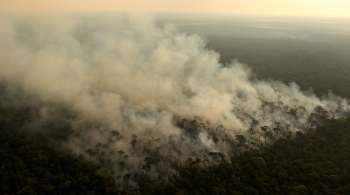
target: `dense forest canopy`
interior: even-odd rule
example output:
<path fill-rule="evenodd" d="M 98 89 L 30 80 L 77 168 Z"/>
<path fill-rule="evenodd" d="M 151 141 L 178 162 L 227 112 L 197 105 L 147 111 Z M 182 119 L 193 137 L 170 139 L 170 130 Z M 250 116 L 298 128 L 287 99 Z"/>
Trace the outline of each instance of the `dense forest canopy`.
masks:
<path fill-rule="evenodd" d="M 258 148 L 246 150 L 244 137 L 237 138 L 241 141 L 234 147 L 242 148 L 229 159 L 222 159 L 219 154 L 214 154 L 217 163 L 209 166 L 203 166 L 202 158 L 194 158 L 182 163 L 174 165 L 177 173 L 166 180 L 155 180 L 146 175 L 141 175 L 133 180 L 139 184 L 139 188 L 128 191 L 116 183 L 112 172 L 103 164 L 70 153 L 64 146 L 65 142 L 72 131 L 67 120 L 74 116 L 68 109 L 61 106 L 49 105 L 48 109 L 54 110 L 55 115 L 39 124 L 36 118 L 40 107 L 48 105 L 31 95 L 2 83 L 0 101 L 0 127 L 1 131 L 0 140 L 0 149 L 1 168 L 0 181 L 2 194 L 144 194 L 346 194 L 350 192 L 350 159 L 349 144 L 350 133 L 349 129 L 350 119 L 328 120 L 320 113 L 314 123 L 318 127 L 304 133 L 299 133 L 295 135 L 288 135 L 276 141 L 272 144 L 262 145 Z M 183 121 L 178 123 L 190 133 L 194 133 L 198 124 Z M 152 164 L 152 160 L 157 160 L 155 155 L 153 159 L 148 159 Z"/>
<path fill-rule="evenodd" d="M 178 31 L 171 26 L 158 26 L 149 18 L 80 16 L 55 18 L 5 18 L 1 20 L 0 41 L 0 153 L 1 157 L 0 172 L 1 193 L 6 194 L 230 194 L 341 194 L 348 192 L 349 155 L 347 151 L 350 106 L 347 99 L 331 94 L 320 97 L 310 91 L 303 91 L 297 84 L 256 78 L 248 67 L 238 61 L 222 64 L 219 54 L 207 48 L 205 41 L 198 36 Z"/>

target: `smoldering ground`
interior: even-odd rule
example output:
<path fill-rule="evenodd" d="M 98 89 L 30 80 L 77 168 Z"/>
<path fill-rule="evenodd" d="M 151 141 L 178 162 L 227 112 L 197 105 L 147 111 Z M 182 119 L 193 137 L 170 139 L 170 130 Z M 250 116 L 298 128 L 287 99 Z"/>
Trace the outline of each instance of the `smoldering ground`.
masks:
<path fill-rule="evenodd" d="M 323 98 L 317 97 L 311 93 L 302 92 L 296 84 L 286 84 L 276 81 L 265 81 L 253 79 L 247 66 L 235 61 L 229 64 L 220 64 L 219 54 L 206 48 L 206 42 L 198 36 L 179 32 L 172 25 L 157 26 L 150 17 L 124 16 L 48 17 L 44 19 L 37 16 L 25 19 L 21 17 L 6 17 L 0 20 L 0 80 L 18 85 L 27 92 L 33 94 L 46 103 L 39 110 L 40 121 L 51 119 L 54 113 L 50 111 L 50 104 L 62 105 L 75 115 L 67 120 L 73 131 L 64 143 L 72 152 L 83 155 L 92 160 L 103 164 L 115 172 L 116 180 L 141 172 L 145 172 L 155 178 L 170 173 L 172 164 L 180 163 L 192 158 L 205 158 L 210 154 L 231 155 L 238 143 L 244 141 L 249 147 L 253 147 L 258 143 L 267 143 L 285 135 L 312 128 L 312 118 L 321 113 L 329 118 L 339 118 L 349 111 L 349 105 L 345 99 L 332 95 Z M 209 159 L 206 163 L 215 163 Z"/>

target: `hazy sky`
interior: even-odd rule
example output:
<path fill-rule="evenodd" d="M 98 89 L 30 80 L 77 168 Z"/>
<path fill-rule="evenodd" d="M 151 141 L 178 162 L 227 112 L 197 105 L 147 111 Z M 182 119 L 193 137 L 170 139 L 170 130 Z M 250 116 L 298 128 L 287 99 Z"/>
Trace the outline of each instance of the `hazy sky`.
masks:
<path fill-rule="evenodd" d="M 222 14 L 251 14 L 258 15 L 262 14 L 267 15 L 285 15 L 308 16 L 350 16 L 350 0 L 0 0 L 0 12 L 15 12 L 19 13 L 32 12 L 63 12 L 90 11 L 123 11 L 146 12 L 180 12 Z"/>

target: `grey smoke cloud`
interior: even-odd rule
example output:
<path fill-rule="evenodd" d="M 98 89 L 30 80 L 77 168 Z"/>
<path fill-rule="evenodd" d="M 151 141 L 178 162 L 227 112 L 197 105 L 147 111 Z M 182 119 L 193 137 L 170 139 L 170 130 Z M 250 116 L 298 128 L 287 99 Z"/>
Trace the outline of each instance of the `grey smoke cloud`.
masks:
<path fill-rule="evenodd" d="M 251 79 L 250 68 L 236 61 L 225 65 L 219 62 L 219 54 L 206 48 L 206 42 L 198 36 L 179 32 L 171 26 L 159 27 L 148 17 L 135 17 L 129 16 L 101 17 L 58 17 L 46 19 L 7 18 L 0 21 L 0 79 L 19 84 L 30 92 L 47 101 L 66 105 L 78 114 L 78 119 L 71 121 L 76 133 L 70 140 L 69 145 L 75 152 L 81 153 L 90 158 L 95 159 L 87 150 L 105 144 L 104 150 L 114 169 L 121 171 L 137 170 L 145 164 L 147 156 L 156 154 L 170 162 L 180 162 L 192 157 L 204 155 L 210 152 L 228 153 L 237 135 L 244 135 L 253 142 L 266 139 L 261 127 L 273 128 L 278 126 L 289 132 L 304 131 L 308 126 L 310 117 L 319 106 L 328 112 L 329 117 L 341 117 L 342 113 L 349 111 L 350 106 L 345 99 L 332 95 L 326 98 L 321 98 L 302 92 L 296 84 L 286 84 L 276 81 L 264 81 Z M 186 128 L 180 128 L 175 121 L 182 119 L 200 119 L 196 126 L 199 130 L 194 139 L 187 135 Z M 156 162 L 152 170 L 159 174 L 168 162 Z M 117 135 L 112 139 L 111 135 Z"/>

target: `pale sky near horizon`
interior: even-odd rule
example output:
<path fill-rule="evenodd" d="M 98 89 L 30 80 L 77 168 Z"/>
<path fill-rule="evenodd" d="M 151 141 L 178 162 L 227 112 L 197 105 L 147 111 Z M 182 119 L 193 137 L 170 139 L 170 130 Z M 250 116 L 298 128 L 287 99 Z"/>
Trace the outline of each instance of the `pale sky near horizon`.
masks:
<path fill-rule="evenodd" d="M 266 15 L 307 16 L 328 16 L 332 17 L 341 16 L 350 16 L 350 0 L 0 0 L 0 13 L 38 13 L 47 12 L 51 13 L 64 12 L 104 12 L 102 11 L 145 12 L 185 13 L 236 14 Z"/>

